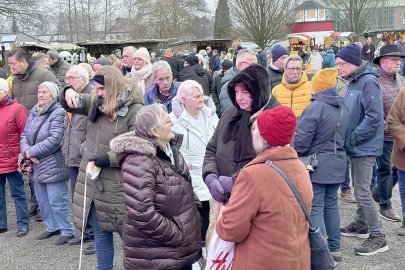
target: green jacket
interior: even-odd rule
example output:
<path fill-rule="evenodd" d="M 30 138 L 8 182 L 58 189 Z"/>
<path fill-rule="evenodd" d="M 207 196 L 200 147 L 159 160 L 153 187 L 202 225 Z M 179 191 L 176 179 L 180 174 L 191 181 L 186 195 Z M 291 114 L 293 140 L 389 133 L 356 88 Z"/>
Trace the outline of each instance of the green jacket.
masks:
<path fill-rule="evenodd" d="M 116 120 L 112 121 L 104 115 L 100 115 L 94 123 L 89 121 L 89 124 L 84 145 L 82 158 L 73 198 L 72 210 L 76 227 L 82 229 L 84 198 L 84 193 L 85 183 L 87 183 L 85 209 L 85 222 L 87 219 L 91 203 L 94 203 L 96 209 L 99 228 L 103 231 L 114 232 L 112 231 L 122 232 L 122 222 L 125 210 L 124 205 L 123 189 L 121 175 L 121 170 L 119 164 L 119 160 L 114 153 L 110 151 L 109 142 L 115 137 L 130 130 L 134 130 L 135 118 L 136 114 L 143 105 L 142 99 L 139 96 L 126 102 L 128 110 L 125 116 L 118 116 Z M 104 191 L 100 192 L 96 190 L 95 182 L 89 178 L 86 179 L 86 167 L 90 159 L 107 153 L 109 155 L 110 167 L 102 168 L 99 177 L 103 181 Z M 85 94 L 79 94 L 83 99 L 83 108 L 79 109 L 74 109 L 68 108 L 63 93 L 60 97 L 61 106 L 69 112 L 78 113 L 86 115 L 90 112 L 95 100 L 91 95 Z"/>

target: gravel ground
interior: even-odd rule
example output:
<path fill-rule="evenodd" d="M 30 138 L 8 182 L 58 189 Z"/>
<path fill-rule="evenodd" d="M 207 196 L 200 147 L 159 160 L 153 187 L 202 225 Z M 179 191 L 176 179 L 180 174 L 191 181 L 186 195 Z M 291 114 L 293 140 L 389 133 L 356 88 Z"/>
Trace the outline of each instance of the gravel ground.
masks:
<path fill-rule="evenodd" d="M 0 248 L 1 252 L 0 261 L 0 269 L 5 270 L 14 270 L 18 269 L 35 270 L 60 270 L 79 269 L 79 264 L 80 246 L 71 246 L 67 245 L 59 246 L 55 246 L 56 237 L 41 241 L 36 240 L 36 237 L 44 231 L 44 226 L 42 222 L 37 222 L 32 218 L 30 222 L 30 232 L 25 237 L 19 238 L 15 237 L 16 232 L 15 215 L 14 207 L 7 187 L 6 199 L 7 201 L 8 223 L 8 232 L 0 235 Z M 396 234 L 396 230 L 402 224 L 382 220 L 384 229 L 387 236 L 389 247 L 389 251 L 373 256 L 367 256 L 363 257 L 354 255 L 353 248 L 361 244 L 361 240 L 344 237 L 342 237 L 342 247 L 343 261 L 337 269 L 342 270 L 400 270 L 405 269 L 405 237 L 401 237 Z M 356 204 L 349 204 L 340 202 L 341 218 L 342 225 L 347 225 L 353 216 L 356 208 Z M 122 242 L 118 234 L 114 234 L 115 248 L 115 254 L 114 269 L 123 269 L 122 262 Z M 82 269 L 95 269 L 95 256 L 82 256 Z M 395 188 L 393 195 L 393 206 L 399 213 L 401 209 L 397 187 Z M 27 187 L 27 195 L 29 191 Z M 85 248 L 89 244 L 85 244 Z"/>

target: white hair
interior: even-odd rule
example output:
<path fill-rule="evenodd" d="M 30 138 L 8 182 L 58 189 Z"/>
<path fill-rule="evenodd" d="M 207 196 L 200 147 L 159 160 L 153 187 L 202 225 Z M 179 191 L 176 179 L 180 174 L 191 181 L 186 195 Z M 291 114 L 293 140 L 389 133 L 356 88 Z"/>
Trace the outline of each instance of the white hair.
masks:
<path fill-rule="evenodd" d="M 70 71 L 76 71 L 78 76 L 82 77 L 86 83 L 87 82 L 89 81 L 89 73 L 84 67 L 77 65 L 72 66 L 69 70 Z"/>
<path fill-rule="evenodd" d="M 167 112 L 166 108 L 163 104 L 155 103 L 150 105 L 144 106 L 137 112 L 135 122 L 135 131 L 136 135 L 145 137 L 150 138 L 155 138 L 150 129 L 156 128 L 160 128 L 163 124 L 161 118 L 162 113 Z"/>
<path fill-rule="evenodd" d="M 197 82 L 193 80 L 187 80 L 183 82 L 182 82 L 178 89 L 177 94 L 177 96 L 180 102 L 183 103 L 182 97 L 189 97 L 192 95 L 193 89 L 193 88 L 197 88 L 201 94 L 203 94 L 203 90 L 201 85 Z"/>
<path fill-rule="evenodd" d="M 157 72 L 158 71 L 165 70 L 169 72 L 171 76 L 173 76 L 172 73 L 171 67 L 167 61 L 162 60 L 155 62 L 152 66 L 152 76 L 155 80 L 155 76 Z"/>
<path fill-rule="evenodd" d="M 9 90 L 9 86 L 7 81 L 5 79 L 1 78 L 0 79 L 0 92 L 2 92 L 6 94 L 8 94 Z"/>

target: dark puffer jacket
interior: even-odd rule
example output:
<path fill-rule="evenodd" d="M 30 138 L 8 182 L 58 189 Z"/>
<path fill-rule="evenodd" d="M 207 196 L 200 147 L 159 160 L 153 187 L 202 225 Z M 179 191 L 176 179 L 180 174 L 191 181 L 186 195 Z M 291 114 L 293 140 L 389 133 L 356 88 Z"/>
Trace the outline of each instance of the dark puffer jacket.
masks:
<path fill-rule="evenodd" d="M 138 270 L 150 269 L 159 270 L 179 269 L 196 261 L 200 258 L 201 242 L 201 222 L 200 215 L 197 209 L 198 200 L 192 189 L 191 180 L 186 164 L 178 149 L 181 144 L 181 140 L 172 143 L 171 145 L 176 166 L 173 166 L 170 159 L 157 143 L 135 136 L 133 132 L 129 132 L 118 137 L 110 142 L 111 150 L 126 157 L 122 166 L 122 177 L 124 184 L 125 212 L 123 230 L 124 262 L 125 269 Z"/>
<path fill-rule="evenodd" d="M 276 86 L 280 84 L 282 82 L 283 72 L 282 70 L 277 70 L 271 67 L 271 65 L 267 68 L 268 74 L 269 72 L 270 86 L 270 90 L 271 90 Z"/>
<path fill-rule="evenodd" d="M 65 85 L 65 77 L 68 70 L 70 69 L 71 65 L 71 64 L 67 62 L 62 59 L 58 59 L 60 60 L 51 66 L 50 65 L 50 69 L 55 76 L 58 80 L 61 86 L 64 87 Z"/>

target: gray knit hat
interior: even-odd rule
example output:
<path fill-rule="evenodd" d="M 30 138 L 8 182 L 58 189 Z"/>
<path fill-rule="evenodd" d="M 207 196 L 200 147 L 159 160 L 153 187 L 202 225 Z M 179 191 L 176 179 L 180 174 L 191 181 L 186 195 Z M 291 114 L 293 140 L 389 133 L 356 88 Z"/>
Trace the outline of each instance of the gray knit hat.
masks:
<path fill-rule="evenodd" d="M 38 88 L 41 87 L 46 87 L 50 92 L 52 97 L 55 98 L 58 96 L 58 92 L 59 92 L 58 86 L 54 83 L 49 81 L 46 81 L 42 83 L 38 86 Z"/>

